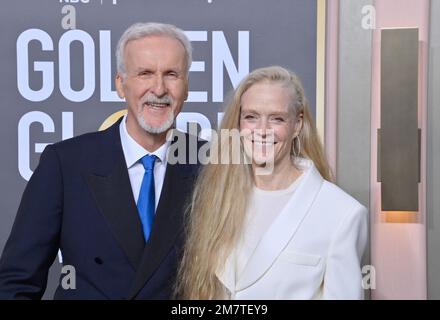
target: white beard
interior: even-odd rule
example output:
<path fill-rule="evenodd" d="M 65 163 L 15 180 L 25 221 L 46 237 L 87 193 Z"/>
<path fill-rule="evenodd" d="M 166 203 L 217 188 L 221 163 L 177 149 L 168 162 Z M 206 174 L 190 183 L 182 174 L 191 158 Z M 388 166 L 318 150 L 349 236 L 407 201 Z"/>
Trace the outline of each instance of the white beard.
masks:
<path fill-rule="evenodd" d="M 142 108 L 136 118 L 137 118 L 138 124 L 147 132 L 153 134 L 160 134 L 165 132 L 173 126 L 174 122 L 174 115 L 172 111 L 171 110 L 168 114 L 168 118 L 164 123 L 159 126 L 155 127 L 147 124 L 144 119 L 142 112 Z"/>

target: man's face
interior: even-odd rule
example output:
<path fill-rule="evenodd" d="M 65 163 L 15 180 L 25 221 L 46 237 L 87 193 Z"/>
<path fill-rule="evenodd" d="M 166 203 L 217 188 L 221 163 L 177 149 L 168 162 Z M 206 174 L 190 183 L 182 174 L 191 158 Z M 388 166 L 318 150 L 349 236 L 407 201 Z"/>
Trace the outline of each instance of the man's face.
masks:
<path fill-rule="evenodd" d="M 140 39 L 129 41 L 125 47 L 124 56 L 126 75 L 116 75 L 116 86 L 118 94 L 121 98 L 125 98 L 128 106 L 127 125 L 129 131 L 135 132 L 146 131 L 151 134 L 161 134 L 166 132 L 172 125 L 176 117 L 180 111 L 188 93 L 188 84 L 186 74 L 186 62 L 184 46 L 176 39 L 164 36 L 149 36 Z"/>

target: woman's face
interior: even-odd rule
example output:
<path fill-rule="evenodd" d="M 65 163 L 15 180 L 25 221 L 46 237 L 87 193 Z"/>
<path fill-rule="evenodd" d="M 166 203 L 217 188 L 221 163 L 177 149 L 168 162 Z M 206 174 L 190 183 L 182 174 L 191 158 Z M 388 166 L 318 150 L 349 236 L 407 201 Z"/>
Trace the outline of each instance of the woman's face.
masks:
<path fill-rule="evenodd" d="M 278 164 L 286 161 L 290 161 L 290 153 L 293 139 L 299 133 L 302 123 L 302 117 L 295 118 L 294 112 L 289 105 L 291 101 L 287 90 L 277 83 L 264 82 L 253 84 L 243 95 L 241 99 L 240 129 L 243 133 L 243 141 L 245 152 L 252 160 L 253 166 L 265 166 L 268 164 Z"/>

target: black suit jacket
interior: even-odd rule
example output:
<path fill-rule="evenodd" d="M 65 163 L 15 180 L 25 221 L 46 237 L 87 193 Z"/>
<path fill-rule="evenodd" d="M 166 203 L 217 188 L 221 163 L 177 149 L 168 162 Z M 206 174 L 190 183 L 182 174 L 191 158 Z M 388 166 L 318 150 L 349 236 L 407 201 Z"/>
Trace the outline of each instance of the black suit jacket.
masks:
<path fill-rule="evenodd" d="M 27 298 L 40 299 L 45 291 L 48 271 L 60 247 L 63 258 L 63 264 L 75 267 L 76 289 L 66 289 L 61 286 L 62 274 L 55 295 L 55 299 L 170 299 L 178 261 L 183 241 L 183 216 L 198 170 L 198 164 L 168 164 L 150 240 L 145 244 L 141 224 L 132 192 L 119 134 L 119 121 L 105 131 L 87 134 L 48 146 L 41 156 L 39 165 L 25 188 L 12 231 L 0 261 L 0 298 L 7 299 Z M 179 139 L 174 139 L 172 147 L 184 137 L 188 140 L 189 135 L 181 134 Z M 187 154 L 188 143 L 183 148 Z"/>

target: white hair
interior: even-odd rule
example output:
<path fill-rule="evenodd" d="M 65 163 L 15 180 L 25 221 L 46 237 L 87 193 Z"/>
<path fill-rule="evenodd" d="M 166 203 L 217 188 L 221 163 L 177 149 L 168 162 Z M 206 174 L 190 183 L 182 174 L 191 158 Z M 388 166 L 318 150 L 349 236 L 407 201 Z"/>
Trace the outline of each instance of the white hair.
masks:
<path fill-rule="evenodd" d="M 117 72 L 125 77 L 126 71 L 124 57 L 124 49 L 129 41 L 143 38 L 149 36 L 165 36 L 177 39 L 183 46 L 185 51 L 186 65 L 186 69 L 185 71 L 188 78 L 189 69 L 192 62 L 192 47 L 190 42 L 184 31 L 171 24 L 155 23 L 135 23 L 128 28 L 119 39 L 116 50 L 116 54 Z"/>

